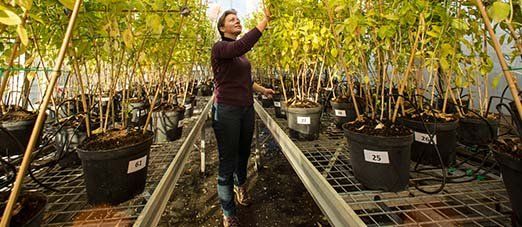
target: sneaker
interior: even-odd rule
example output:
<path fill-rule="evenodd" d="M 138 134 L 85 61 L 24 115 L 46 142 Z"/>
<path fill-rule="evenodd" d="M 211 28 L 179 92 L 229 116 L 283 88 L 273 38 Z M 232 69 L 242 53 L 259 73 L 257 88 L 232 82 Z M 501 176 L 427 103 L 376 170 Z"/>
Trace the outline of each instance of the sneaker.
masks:
<path fill-rule="evenodd" d="M 235 216 L 224 216 L 223 221 L 223 223 L 224 227 L 238 227 L 240 226 L 238 218 Z"/>
<path fill-rule="evenodd" d="M 251 201 L 249 196 L 247 192 L 246 186 L 234 186 L 235 197 L 237 201 L 240 205 L 247 206 L 249 206 Z"/>

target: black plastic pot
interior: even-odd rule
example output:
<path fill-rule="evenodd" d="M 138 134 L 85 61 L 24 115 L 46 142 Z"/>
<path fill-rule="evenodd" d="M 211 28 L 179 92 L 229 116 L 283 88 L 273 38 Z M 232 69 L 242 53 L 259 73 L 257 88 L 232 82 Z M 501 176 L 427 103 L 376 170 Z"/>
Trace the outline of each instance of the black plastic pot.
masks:
<path fill-rule="evenodd" d="M 148 111 L 148 107 L 149 107 L 147 103 L 143 101 L 144 102 L 129 102 L 127 106 L 127 110 L 129 111 L 129 115 L 127 119 L 127 125 L 134 127 L 140 127 L 144 125 L 147 117 Z"/>
<path fill-rule="evenodd" d="M 405 136 L 389 137 L 368 135 L 351 131 L 347 128 L 346 124 L 342 126 L 347 140 L 350 153 L 350 160 L 355 177 L 367 188 L 395 192 L 407 189 L 409 180 L 409 169 L 411 161 L 410 157 L 411 145 L 413 142 L 413 134 Z"/>
<path fill-rule="evenodd" d="M 20 211 L 16 215 L 12 216 L 9 227 L 40 227 L 44 214 L 45 209 L 48 202 L 46 195 L 40 192 L 23 192 L 19 197 L 17 201 L 19 202 L 23 200 L 25 201 Z M 2 197 L 2 205 L 0 208 L 0 210 L 4 211 L 10 193 L 3 192 Z"/>
<path fill-rule="evenodd" d="M 522 159 L 517 159 L 505 153 L 494 151 L 495 157 L 500 166 L 502 174 L 502 178 L 506 188 L 511 204 L 512 210 L 516 217 L 515 223 L 522 224 L 522 167 Z"/>
<path fill-rule="evenodd" d="M 0 121 L 0 125 L 3 129 L 0 130 L 0 156 L 7 156 L 18 155 L 24 153 L 29 141 L 32 131 L 34 127 L 37 115 L 34 115 L 34 118 L 29 120 L 15 121 Z M 21 143 L 22 147 L 13 139 L 15 138 Z M 7 132 L 3 131 L 6 130 Z"/>
<path fill-rule="evenodd" d="M 334 124 L 335 124 L 337 128 L 342 128 L 342 124 L 355 120 L 357 116 L 356 114 L 355 107 L 352 102 L 338 102 L 330 101 L 330 105 L 332 106 L 332 112 L 334 116 Z M 364 100 L 362 100 L 362 98 L 357 97 L 358 107 L 361 114 L 362 112 Z"/>
<path fill-rule="evenodd" d="M 55 137 L 55 141 L 54 145 L 57 151 L 56 155 L 59 160 L 58 164 L 63 168 L 66 168 L 79 165 L 81 162 L 76 152 L 73 152 L 77 147 L 86 137 L 86 132 L 80 129 L 76 130 L 76 127 L 68 126 L 64 126 L 57 134 Z"/>
<path fill-rule="evenodd" d="M 275 116 L 278 118 L 286 118 L 286 113 L 283 109 L 282 111 L 282 101 L 281 101 L 283 97 L 278 93 L 273 95 L 273 104 L 275 112 Z"/>
<path fill-rule="evenodd" d="M 430 133 L 436 133 L 433 139 L 441 155 L 444 166 L 449 166 L 455 162 L 456 154 L 456 129 L 458 125 L 458 121 L 455 121 L 443 123 L 433 123 L 423 122 L 407 119 L 401 119 L 403 125 L 413 130 L 414 132 L 414 141 L 412 145 L 411 157 L 413 161 L 423 164 L 435 166 L 440 166 L 441 164 L 435 147 L 429 138 L 429 134 L 426 130 L 426 127 Z"/>
<path fill-rule="evenodd" d="M 177 110 L 179 111 L 174 110 L 168 111 L 155 111 L 152 113 L 154 134 L 154 140 L 156 143 L 163 142 L 174 141 L 181 138 L 182 134 L 184 114 L 184 109 Z"/>
<path fill-rule="evenodd" d="M 110 204 L 114 205 L 128 200 L 132 198 L 143 191 L 145 187 L 150 148 L 152 143 L 153 133 L 147 133 L 145 139 L 139 143 L 120 147 L 115 149 L 90 151 L 81 149 L 81 145 L 77 150 L 79 156 L 82 161 L 83 168 L 88 200 L 90 204 Z"/>
<path fill-rule="evenodd" d="M 287 118 L 288 126 L 290 129 L 290 137 L 300 140 L 316 140 L 319 136 L 321 122 L 320 120 L 322 111 L 322 107 L 320 104 L 318 107 L 310 108 L 299 108 L 287 107 Z"/>
<path fill-rule="evenodd" d="M 261 101 L 263 108 L 269 108 L 273 106 L 273 100 L 270 98 L 264 95 L 259 95 L 259 97 L 258 97 Z"/>
<path fill-rule="evenodd" d="M 486 145 L 488 144 L 497 138 L 498 126 L 498 120 L 487 119 L 487 124 L 483 119 L 473 118 L 460 118 L 459 121 L 459 125 L 457 129 L 457 137 L 459 142 L 466 145 Z"/>

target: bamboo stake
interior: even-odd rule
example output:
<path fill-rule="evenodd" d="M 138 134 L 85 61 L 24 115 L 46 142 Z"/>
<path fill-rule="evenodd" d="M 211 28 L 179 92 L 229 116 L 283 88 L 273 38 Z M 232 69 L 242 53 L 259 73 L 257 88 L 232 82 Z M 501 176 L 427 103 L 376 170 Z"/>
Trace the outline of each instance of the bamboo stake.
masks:
<path fill-rule="evenodd" d="M 484 6 L 482 0 L 476 0 L 477 6 L 481 14 L 487 29 L 493 42 L 493 46 L 494 48 L 502 68 L 504 76 L 509 85 L 510 91 L 513 97 L 514 102 L 518 111 L 519 116 L 522 120 L 522 106 L 521 101 L 519 95 L 519 90 L 516 83 L 514 78 L 510 71 L 506 61 L 502 53 L 500 44 L 495 34 L 488 16 Z"/>
<path fill-rule="evenodd" d="M 83 83 L 81 76 L 80 67 L 79 69 L 78 61 L 74 48 L 71 48 L 72 57 L 75 59 L 71 59 L 72 65 L 73 63 L 73 68 L 79 84 L 80 90 L 79 88 L 81 98 L 82 106 L 84 110 L 86 113 L 85 119 L 86 127 L 87 137 L 91 137 L 90 118 L 90 111 L 88 107 L 87 100 L 85 94 Z"/>
<path fill-rule="evenodd" d="M 74 26 L 82 1 L 83 0 L 76 0 L 72 14 L 67 27 L 66 33 L 64 38 L 52 72 L 52 77 L 49 85 L 46 89 L 46 93 L 43 101 L 39 108 L 39 113 L 28 144 L 23 157 L 22 163 L 16 176 L 16 178 L 0 223 L 0 226 L 9 226 L 10 221 L 15 204 L 18 196 L 27 170 L 30 164 L 32 153 L 35 147 L 46 116 L 45 111 L 48 105 L 58 78 L 60 74 L 60 70 L 64 59 L 66 50 L 72 34 Z"/>

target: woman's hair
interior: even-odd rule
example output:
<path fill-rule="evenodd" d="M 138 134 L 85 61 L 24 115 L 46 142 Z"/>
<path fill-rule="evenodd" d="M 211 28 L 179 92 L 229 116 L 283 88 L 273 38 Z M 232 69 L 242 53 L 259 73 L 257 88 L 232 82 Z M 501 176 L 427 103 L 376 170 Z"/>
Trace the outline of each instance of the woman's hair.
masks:
<path fill-rule="evenodd" d="M 219 33 L 223 38 L 224 34 L 220 29 L 222 26 L 223 28 L 225 23 L 225 19 L 228 15 L 232 14 L 237 16 L 237 11 L 234 9 L 228 9 L 230 10 L 226 10 L 218 20 L 217 28 Z"/>

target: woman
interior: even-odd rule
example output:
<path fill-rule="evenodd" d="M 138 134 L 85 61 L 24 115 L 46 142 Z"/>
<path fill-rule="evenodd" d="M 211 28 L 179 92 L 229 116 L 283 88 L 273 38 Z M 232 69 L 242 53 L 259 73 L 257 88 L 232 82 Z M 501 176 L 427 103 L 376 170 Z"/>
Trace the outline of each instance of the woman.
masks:
<path fill-rule="evenodd" d="M 218 19 L 218 30 L 221 35 L 222 40 L 217 42 L 212 48 L 211 61 L 214 75 L 215 97 L 213 108 L 213 126 L 217 141 L 219 156 L 219 169 L 217 190 L 224 216 L 223 226 L 239 226 L 239 222 L 236 216 L 236 206 L 234 200 L 234 196 L 240 205 L 248 205 L 249 201 L 245 186 L 247 172 L 247 168 L 254 128 L 255 115 L 253 105 L 253 91 L 261 93 L 266 96 L 271 96 L 275 91 L 263 87 L 252 81 L 251 66 L 245 55 L 254 45 L 258 41 L 267 25 L 270 15 L 269 11 L 265 8 L 265 15 L 263 19 L 256 27 L 245 34 L 241 39 L 236 39 L 242 31 L 242 27 L 235 10 L 228 10 Z"/>

